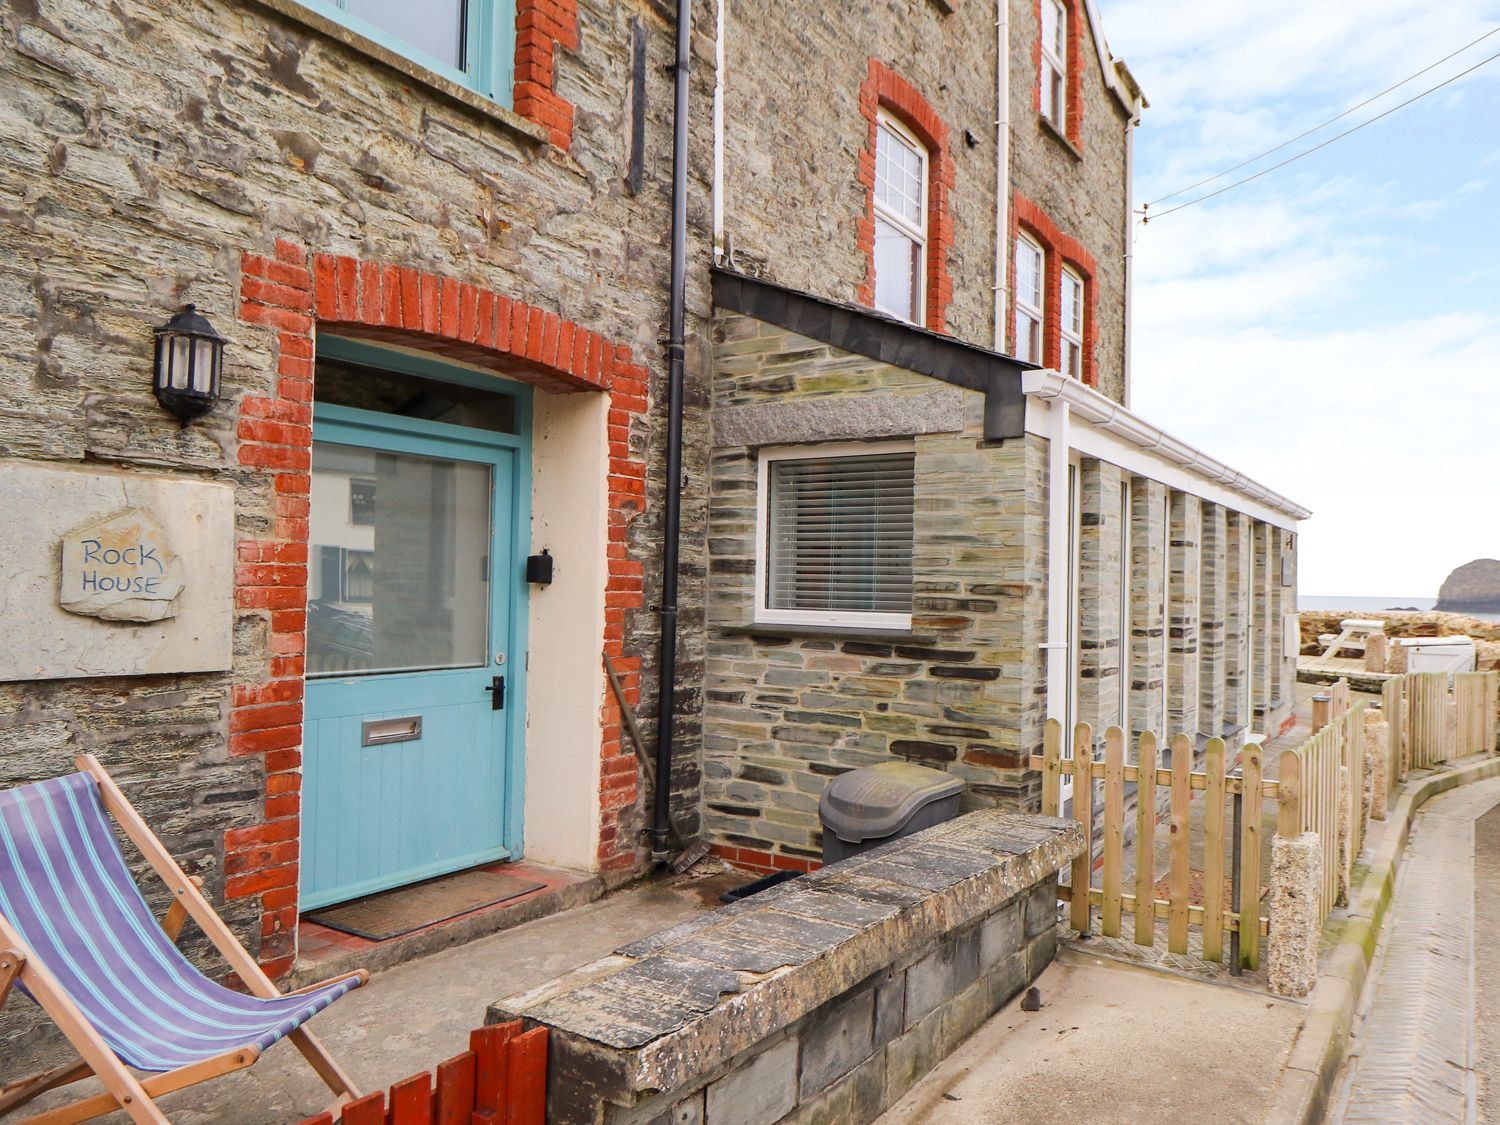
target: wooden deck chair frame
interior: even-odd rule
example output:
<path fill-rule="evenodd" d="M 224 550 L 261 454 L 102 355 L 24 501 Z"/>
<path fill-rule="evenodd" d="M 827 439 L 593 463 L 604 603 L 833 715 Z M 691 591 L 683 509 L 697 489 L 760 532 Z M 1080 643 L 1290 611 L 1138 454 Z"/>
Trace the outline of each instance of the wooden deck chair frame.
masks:
<path fill-rule="evenodd" d="M 122 1108 L 139 1125 L 168 1125 L 169 1121 L 153 1099 L 254 1064 L 262 1051 L 249 1045 L 174 1070 L 137 1078 L 108 1046 L 67 995 L 47 967 L 31 957 L 18 932 L 0 914 L 0 1008 L 4 1005 L 14 983 L 22 983 L 78 1052 L 80 1060 L 0 1087 L 0 1118 L 47 1091 L 96 1074 L 106 1091 L 18 1121 L 13 1125 L 72 1125 Z M 201 893 L 201 880 L 186 875 L 93 755 L 80 755 L 74 765 L 97 782 L 104 807 L 175 896 L 161 924 L 174 941 L 188 918 L 195 920 L 252 995 L 269 999 L 283 996 Z M 304 1024 L 287 1036 L 336 1096 L 335 1109 L 360 1096 L 348 1076 Z M 368 971 L 361 969 L 286 995 L 293 995 L 352 977 L 368 980 Z"/>

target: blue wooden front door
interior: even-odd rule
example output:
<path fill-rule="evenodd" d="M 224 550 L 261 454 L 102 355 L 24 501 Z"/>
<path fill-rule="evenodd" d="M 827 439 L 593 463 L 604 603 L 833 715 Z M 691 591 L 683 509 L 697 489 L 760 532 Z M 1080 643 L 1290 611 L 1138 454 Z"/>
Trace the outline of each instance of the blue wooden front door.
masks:
<path fill-rule="evenodd" d="M 306 910 L 520 853 L 525 592 L 522 557 L 529 485 L 525 437 L 321 403 L 315 407 L 310 526 L 306 709 L 300 906 Z"/>

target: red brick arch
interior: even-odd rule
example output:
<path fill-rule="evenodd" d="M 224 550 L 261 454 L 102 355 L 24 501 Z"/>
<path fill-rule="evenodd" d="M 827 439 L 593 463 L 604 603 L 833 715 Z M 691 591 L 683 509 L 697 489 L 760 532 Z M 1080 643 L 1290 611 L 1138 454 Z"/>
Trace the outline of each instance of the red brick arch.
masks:
<path fill-rule="evenodd" d="M 1065 44 L 1066 56 L 1065 120 L 1060 130 L 1081 154 L 1084 147 L 1082 132 L 1083 113 L 1084 21 L 1087 17 L 1082 5 L 1076 0 L 1061 0 L 1066 14 Z M 1033 107 L 1040 115 L 1042 102 L 1041 0 L 1036 0 L 1035 11 L 1037 37 L 1033 45 L 1033 66 L 1035 78 L 1033 93 Z"/>
<path fill-rule="evenodd" d="M 861 87 L 859 103 L 861 115 L 868 120 L 867 146 L 859 156 L 858 179 L 866 189 L 866 207 L 857 229 L 857 242 L 867 261 L 867 275 L 857 294 L 859 302 L 873 306 L 875 225 L 874 198 L 878 113 L 883 108 L 913 131 L 929 152 L 927 275 L 926 280 L 926 327 L 934 331 L 945 332 L 946 308 L 953 294 L 946 261 L 953 238 L 950 199 L 956 179 L 949 143 L 947 126 L 914 86 L 878 59 L 870 58 L 866 82 Z"/>
<path fill-rule="evenodd" d="M 315 334 L 319 327 L 352 336 L 403 344 L 500 371 L 554 393 L 609 392 L 608 571 L 603 648 L 613 657 L 632 703 L 638 702 L 640 660 L 623 652 L 625 614 L 643 603 L 644 565 L 627 557 L 626 530 L 645 507 L 645 462 L 630 450 L 631 427 L 644 423 L 648 402 L 648 370 L 632 360 L 631 350 L 560 315 L 481 286 L 422 270 L 339 255 L 310 254 L 299 244 L 279 238 L 271 254 L 242 254 L 239 318 L 243 323 L 275 331 L 276 393 L 244 396 L 239 402 L 238 464 L 265 476 L 273 499 L 268 536 L 238 542 L 235 599 L 239 618 L 260 617 L 267 626 L 269 657 L 260 674 L 232 687 L 228 742 L 230 755 L 262 755 L 266 775 L 263 822 L 225 832 L 225 899 L 257 899 L 261 921 L 261 962 L 274 977 L 289 970 L 294 959 L 300 831 L 303 703 Z M 637 765 L 621 740 L 620 716 L 600 671 L 599 689 L 603 700 L 600 866 L 606 873 L 627 870 L 636 862 L 634 842 L 620 833 L 621 811 L 638 802 Z"/>
<path fill-rule="evenodd" d="M 1055 369 L 1060 368 L 1061 340 L 1059 316 L 1062 267 L 1071 266 L 1084 280 L 1084 315 L 1082 381 L 1090 386 L 1097 386 L 1097 265 L 1094 257 L 1079 240 L 1062 232 L 1042 207 L 1017 191 L 1013 197 L 1008 274 L 1009 303 L 1007 335 L 1015 352 L 1015 248 L 1017 233 L 1023 230 L 1032 236 L 1041 247 L 1044 255 L 1043 365 Z"/>

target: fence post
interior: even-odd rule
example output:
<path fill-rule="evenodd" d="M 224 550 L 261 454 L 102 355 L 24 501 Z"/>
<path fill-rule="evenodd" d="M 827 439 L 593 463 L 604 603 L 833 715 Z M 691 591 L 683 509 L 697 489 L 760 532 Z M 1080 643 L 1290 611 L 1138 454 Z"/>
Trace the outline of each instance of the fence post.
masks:
<path fill-rule="evenodd" d="M 1243 816 L 1242 831 L 1239 928 L 1241 961 L 1244 967 L 1253 971 L 1258 967 L 1260 938 L 1260 849 L 1262 806 L 1261 782 L 1262 778 L 1260 743 L 1248 743 L 1244 750 L 1242 762 Z"/>
<path fill-rule="evenodd" d="M 1103 900 L 1101 919 L 1101 933 L 1107 937 L 1119 937 L 1121 921 L 1122 899 L 1125 741 L 1123 730 L 1116 726 L 1107 729 L 1105 737 L 1105 807 L 1104 811 Z M 1149 787 L 1153 798 L 1155 786 Z"/>
<path fill-rule="evenodd" d="M 1136 945 L 1154 946 L 1155 924 L 1155 867 L 1154 841 L 1156 824 L 1155 794 L 1156 788 L 1157 746 L 1155 733 L 1148 730 L 1142 732 L 1139 742 L 1138 763 L 1136 862 L 1134 937 Z"/>
<path fill-rule="evenodd" d="M 1278 775 L 1278 802 L 1279 808 L 1277 834 L 1286 837 L 1300 835 L 1303 825 L 1301 782 L 1302 762 L 1300 755 L 1294 749 L 1286 749 L 1280 752 Z"/>
<path fill-rule="evenodd" d="M 1179 734 L 1172 741 L 1171 775 L 1169 903 L 1168 944 L 1170 953 L 1184 953 L 1188 951 L 1191 782 L 1193 743 L 1186 734 Z"/>
<path fill-rule="evenodd" d="M 1044 726 L 1042 784 L 1042 815 L 1055 817 L 1059 815 L 1060 809 L 1062 742 L 1062 726 L 1057 719 L 1048 719 Z"/>
<path fill-rule="evenodd" d="M 1071 872 L 1070 926 L 1077 932 L 1084 934 L 1091 932 L 1091 898 L 1093 842 L 1093 739 L 1091 726 L 1085 722 L 1075 726 L 1073 746 L 1074 789 L 1073 804 L 1075 819 L 1079 821 L 1084 839 L 1084 850 L 1072 861 Z"/>
<path fill-rule="evenodd" d="M 1307 996 L 1311 991 L 1317 978 L 1317 955 L 1322 922 L 1318 892 L 1320 877 L 1320 846 L 1316 835 L 1310 832 L 1284 836 L 1279 828 L 1273 840 L 1269 886 L 1270 944 L 1267 956 L 1268 985 L 1273 994 L 1294 997 Z M 1282 758 L 1282 769 L 1286 767 L 1286 751 Z"/>
<path fill-rule="evenodd" d="M 1205 773 L 1204 818 L 1205 834 L 1203 956 L 1206 961 L 1222 962 L 1223 944 L 1224 829 L 1225 809 L 1225 744 L 1221 737 L 1209 739 L 1205 753 Z"/>

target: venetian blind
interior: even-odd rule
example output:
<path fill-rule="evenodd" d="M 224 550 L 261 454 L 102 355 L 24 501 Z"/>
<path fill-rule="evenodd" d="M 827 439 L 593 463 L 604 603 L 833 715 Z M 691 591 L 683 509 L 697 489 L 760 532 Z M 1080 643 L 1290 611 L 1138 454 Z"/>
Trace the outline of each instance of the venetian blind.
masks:
<path fill-rule="evenodd" d="M 768 466 L 767 607 L 773 610 L 910 614 L 912 603 L 914 453 L 900 452 L 854 456 L 775 460 Z"/>

